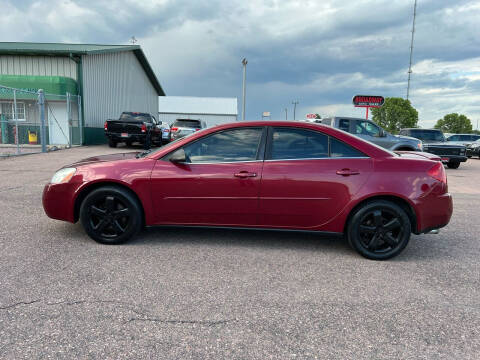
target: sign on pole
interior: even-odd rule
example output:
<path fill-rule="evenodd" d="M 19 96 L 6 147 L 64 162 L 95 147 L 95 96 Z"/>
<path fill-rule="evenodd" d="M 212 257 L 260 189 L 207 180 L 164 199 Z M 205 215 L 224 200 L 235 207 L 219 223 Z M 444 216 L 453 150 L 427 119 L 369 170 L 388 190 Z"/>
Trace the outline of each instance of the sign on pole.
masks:
<path fill-rule="evenodd" d="M 366 118 L 368 121 L 368 112 L 370 107 L 377 107 L 375 108 L 381 107 L 384 103 L 385 101 L 383 96 L 361 95 L 357 95 L 353 97 L 352 102 L 355 107 L 365 107 L 366 109 Z"/>

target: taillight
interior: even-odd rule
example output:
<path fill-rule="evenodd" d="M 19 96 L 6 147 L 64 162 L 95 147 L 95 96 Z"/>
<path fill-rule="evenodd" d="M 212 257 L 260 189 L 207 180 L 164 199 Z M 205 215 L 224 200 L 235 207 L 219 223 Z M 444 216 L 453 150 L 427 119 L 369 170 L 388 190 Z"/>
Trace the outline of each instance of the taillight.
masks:
<path fill-rule="evenodd" d="M 196 128 L 195 131 L 197 131 L 202 130 L 200 128 Z"/>
<path fill-rule="evenodd" d="M 427 173 L 430 177 L 434 178 L 434 179 L 446 184 L 447 183 L 447 179 L 445 170 L 443 165 L 442 162 L 436 162 L 436 163 Z"/>
<path fill-rule="evenodd" d="M 104 130 L 107 131 L 108 131 L 108 123 L 109 122 L 105 121 L 104 126 Z"/>
<path fill-rule="evenodd" d="M 147 130 L 146 125 L 147 124 L 142 124 L 141 131 L 142 133 L 146 133 Z"/>
<path fill-rule="evenodd" d="M 177 132 L 175 131 L 178 131 L 178 127 L 173 127 L 172 126 L 171 131 Z"/>

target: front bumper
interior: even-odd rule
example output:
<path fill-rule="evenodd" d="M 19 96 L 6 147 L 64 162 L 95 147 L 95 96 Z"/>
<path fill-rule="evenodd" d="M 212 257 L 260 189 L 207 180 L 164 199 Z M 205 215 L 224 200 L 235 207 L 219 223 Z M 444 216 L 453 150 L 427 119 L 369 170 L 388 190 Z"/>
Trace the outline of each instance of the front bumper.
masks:
<path fill-rule="evenodd" d="M 466 162 L 468 158 L 466 155 L 438 155 L 444 163 L 451 162 Z"/>
<path fill-rule="evenodd" d="M 44 210 L 47 216 L 53 219 L 66 221 L 74 223 L 75 222 L 74 215 L 74 202 L 76 190 L 79 184 L 69 183 L 54 184 L 48 183 L 44 188 L 42 198 L 42 202 Z"/>

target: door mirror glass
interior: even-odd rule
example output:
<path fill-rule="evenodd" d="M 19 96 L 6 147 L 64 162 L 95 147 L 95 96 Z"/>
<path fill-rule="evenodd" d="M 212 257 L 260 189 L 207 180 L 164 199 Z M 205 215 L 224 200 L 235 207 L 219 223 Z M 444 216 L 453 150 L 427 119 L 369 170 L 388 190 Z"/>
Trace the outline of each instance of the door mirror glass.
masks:
<path fill-rule="evenodd" d="M 171 155 L 169 160 L 173 163 L 182 163 L 186 162 L 186 157 L 185 152 L 183 148 L 177 150 Z"/>

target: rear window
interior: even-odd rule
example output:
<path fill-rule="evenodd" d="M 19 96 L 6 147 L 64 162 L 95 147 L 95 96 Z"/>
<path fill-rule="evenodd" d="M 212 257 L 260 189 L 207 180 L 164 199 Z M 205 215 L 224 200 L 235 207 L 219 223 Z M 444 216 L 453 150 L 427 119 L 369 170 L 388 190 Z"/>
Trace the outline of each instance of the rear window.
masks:
<path fill-rule="evenodd" d="M 121 121 L 132 122 L 152 122 L 151 117 L 149 114 L 143 113 L 122 113 L 119 120 Z"/>
<path fill-rule="evenodd" d="M 200 120 L 179 119 L 178 119 L 173 123 L 172 127 L 178 127 L 197 128 L 201 128 L 201 124 Z"/>
<path fill-rule="evenodd" d="M 440 131 L 433 130 L 417 129 L 413 129 L 409 131 L 409 136 L 411 136 L 417 138 L 421 140 L 436 141 L 444 141 L 444 136 L 442 132 Z"/>

